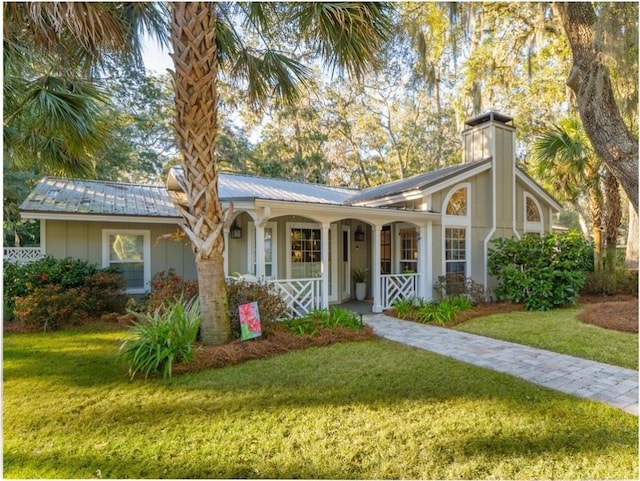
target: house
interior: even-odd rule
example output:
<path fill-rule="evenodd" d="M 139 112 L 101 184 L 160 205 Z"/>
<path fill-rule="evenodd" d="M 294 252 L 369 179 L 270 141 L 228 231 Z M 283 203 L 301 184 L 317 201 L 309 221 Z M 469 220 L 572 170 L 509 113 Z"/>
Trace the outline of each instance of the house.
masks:
<path fill-rule="evenodd" d="M 224 208 L 233 202 L 234 221 L 224 229 L 225 243 L 224 267 L 226 274 L 241 273 L 275 284 L 295 314 L 353 299 L 352 270 L 365 267 L 369 269 L 367 295 L 372 301 L 372 310 L 379 313 L 399 297 L 433 298 L 433 284 L 441 274 L 461 274 L 487 286 L 491 285 L 486 266 L 490 240 L 499 237 L 518 237 L 531 232 L 543 234 L 551 231 L 552 215 L 562 207 L 515 164 L 515 129 L 512 118 L 494 111 L 467 121 L 463 136 L 463 163 L 362 190 L 222 173 L 219 178 L 219 194 Z M 165 186 L 48 178 L 42 180 L 20 207 L 23 218 L 41 220 L 41 250 L 56 257 L 84 258 L 104 266 L 120 267 L 132 294 L 147 292 L 152 274 L 172 268 L 185 278 L 196 278 L 194 255 L 186 243 L 158 239 L 176 232 L 180 218 L 174 203 L 184 201 L 181 185 L 182 170 L 173 168 Z"/>

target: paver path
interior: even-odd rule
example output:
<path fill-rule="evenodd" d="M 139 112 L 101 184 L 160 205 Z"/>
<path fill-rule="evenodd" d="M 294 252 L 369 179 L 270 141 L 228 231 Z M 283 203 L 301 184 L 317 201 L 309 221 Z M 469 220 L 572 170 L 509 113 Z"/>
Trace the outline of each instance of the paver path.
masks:
<path fill-rule="evenodd" d="M 370 314 L 363 317 L 364 322 L 372 327 L 379 336 L 395 341 L 457 359 L 461 361 L 519 377 L 533 383 L 566 393 L 593 400 L 601 401 L 632 414 L 638 415 L 638 383 L 639 375 L 636 371 L 513 343 L 438 327 L 424 325 L 387 316 L 383 314 Z"/>

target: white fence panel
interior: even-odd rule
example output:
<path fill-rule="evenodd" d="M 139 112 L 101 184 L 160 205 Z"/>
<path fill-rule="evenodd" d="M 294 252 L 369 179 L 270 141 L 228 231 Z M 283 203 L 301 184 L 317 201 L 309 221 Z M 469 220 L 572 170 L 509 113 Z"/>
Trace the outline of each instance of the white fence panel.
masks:
<path fill-rule="evenodd" d="M 9 261 L 21 264 L 29 263 L 38 260 L 44 256 L 43 251 L 41 247 L 4 247 L 3 259 Z"/>
<path fill-rule="evenodd" d="M 411 299 L 417 297 L 418 291 L 418 284 L 419 274 L 387 274 L 385 275 L 381 275 L 381 288 L 382 308 L 386 309 L 390 308 L 396 299 Z"/>
<path fill-rule="evenodd" d="M 322 279 L 316 278 L 309 278 L 305 279 L 292 279 L 272 280 L 267 282 L 274 286 L 287 305 L 291 315 L 294 317 L 302 317 L 312 310 L 320 308 L 322 304 L 321 300 L 322 292 Z"/>

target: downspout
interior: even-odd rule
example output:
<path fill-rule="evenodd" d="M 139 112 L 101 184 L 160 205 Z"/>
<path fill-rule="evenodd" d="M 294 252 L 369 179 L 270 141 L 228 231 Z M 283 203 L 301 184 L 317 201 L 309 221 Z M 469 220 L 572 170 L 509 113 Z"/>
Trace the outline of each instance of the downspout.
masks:
<path fill-rule="evenodd" d="M 512 229 L 516 239 L 520 240 L 521 237 L 517 230 L 517 221 L 516 198 L 516 173 L 515 154 L 516 150 L 515 136 L 515 132 L 512 132 L 512 150 L 513 154 L 512 163 L 512 202 Z"/>

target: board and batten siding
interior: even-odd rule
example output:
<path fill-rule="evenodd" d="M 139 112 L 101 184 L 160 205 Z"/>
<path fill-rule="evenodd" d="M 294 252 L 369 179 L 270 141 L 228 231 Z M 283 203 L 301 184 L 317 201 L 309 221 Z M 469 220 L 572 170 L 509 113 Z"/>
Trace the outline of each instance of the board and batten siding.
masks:
<path fill-rule="evenodd" d="M 197 279 L 197 274 L 194 255 L 188 242 L 165 239 L 159 239 L 160 236 L 176 232 L 178 226 L 174 224 L 137 223 L 54 220 L 46 220 L 46 254 L 59 258 L 64 258 L 68 257 L 87 260 L 100 266 L 102 266 L 103 230 L 120 230 L 124 231 L 135 230 L 150 231 L 151 277 L 159 272 L 174 268 L 178 275 L 186 279 Z"/>

